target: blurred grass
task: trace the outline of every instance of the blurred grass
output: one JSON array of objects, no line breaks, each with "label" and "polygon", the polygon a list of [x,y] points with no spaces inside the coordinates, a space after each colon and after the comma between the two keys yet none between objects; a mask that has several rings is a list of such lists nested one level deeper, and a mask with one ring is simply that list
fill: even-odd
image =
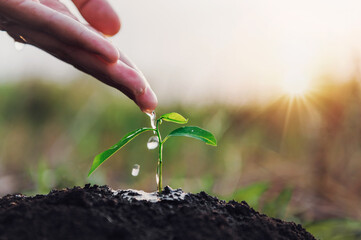
[{"label": "blurred grass", "polygon": [[[319,88],[301,98],[282,97],[264,105],[250,103],[239,107],[220,105],[205,106],[161,105],[157,110],[158,115],[175,110],[190,119],[189,125],[196,125],[212,131],[218,140],[218,148],[213,148],[191,139],[177,138],[168,141],[164,150],[164,184],[187,191],[196,192],[203,190],[224,199],[246,200],[251,206],[269,215],[306,224],[307,229],[322,239],[360,239],[361,202],[361,181],[359,174],[361,167],[361,93],[359,81],[355,78],[345,83],[336,83],[329,79],[321,79]],[[149,125],[149,118],[138,110],[134,103],[107,87],[88,79],[83,79],[63,84],[55,84],[36,79],[30,79],[24,82],[0,84],[0,195],[17,192],[33,193],[45,193],[54,187],[61,188],[88,183],[107,184],[115,188],[135,188],[151,191],[156,190],[155,175],[157,151],[148,151],[145,144],[152,133],[142,135],[130,143],[97,170],[90,179],[86,179],[93,157],[115,143],[129,131]],[[132,166],[137,163],[141,166],[139,177],[131,176]],[[161,128],[166,133],[178,126],[166,122]]]}]

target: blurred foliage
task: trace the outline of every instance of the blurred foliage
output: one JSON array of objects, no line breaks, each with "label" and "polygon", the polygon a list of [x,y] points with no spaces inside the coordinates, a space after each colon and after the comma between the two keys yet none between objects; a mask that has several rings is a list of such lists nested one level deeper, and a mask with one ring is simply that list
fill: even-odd
[{"label": "blurred foliage", "polygon": [[[211,148],[194,140],[170,139],[164,153],[164,184],[192,192],[205,191],[224,199],[246,200],[252,207],[273,216],[306,224],[307,229],[322,239],[360,239],[361,210],[359,206],[361,197],[361,181],[359,174],[361,167],[361,98],[360,82],[357,77],[347,82],[337,83],[326,77],[319,81],[313,91],[302,97],[283,96],[271,102],[263,104],[250,103],[242,106],[226,106],[221,104],[184,106],[180,105],[159,106],[156,113],[178,112],[191,120],[189,124],[200,126],[213,132],[218,141],[218,148]],[[61,188],[88,183],[107,184],[114,188],[135,188],[150,191],[156,191],[155,174],[158,151],[149,151],[146,147],[147,140],[153,133],[145,134],[127,145],[127,149],[118,152],[88,179],[87,174],[94,156],[115,143],[128,132],[137,128],[150,125],[148,116],[141,112],[132,102],[108,87],[89,79],[85,79],[59,84],[34,79],[23,82],[0,84],[0,195],[17,192],[36,193],[45,193],[54,187]],[[132,177],[131,170],[134,164],[141,165],[139,177]],[[169,123],[161,126],[164,135],[177,127]]]},{"label": "blurred foliage", "polygon": [[292,189],[288,188],[286,188],[281,191],[277,197],[268,201],[265,204],[262,209],[262,212],[269,216],[275,217],[276,218],[285,219],[286,217],[286,211],[292,196]]},{"label": "blurred foliage", "polygon": [[352,220],[344,219],[331,219],[329,220],[320,221],[307,224],[304,224],[304,227],[315,236],[319,239],[336,240],[352,240],[361,239],[361,222]]},{"label": "blurred foliage", "polygon": [[252,207],[261,212],[271,217],[277,218],[289,221],[293,221],[301,224],[318,239],[337,240],[356,240],[361,239],[361,221],[345,219],[334,219],[314,221],[309,222],[299,219],[295,216],[287,216],[286,212],[292,197],[293,190],[290,188],[283,189],[277,196],[272,199],[264,199],[263,204],[261,200],[269,187],[268,183],[261,182],[259,183],[255,183],[237,190],[229,197],[222,198],[228,200],[245,201]]},{"label": "blurred foliage", "polygon": [[233,199],[234,200],[239,202],[244,201],[245,201],[252,207],[257,210],[261,210],[259,208],[259,203],[262,196],[268,189],[269,188],[269,184],[268,183],[258,182],[237,190],[229,197],[229,200]]}]

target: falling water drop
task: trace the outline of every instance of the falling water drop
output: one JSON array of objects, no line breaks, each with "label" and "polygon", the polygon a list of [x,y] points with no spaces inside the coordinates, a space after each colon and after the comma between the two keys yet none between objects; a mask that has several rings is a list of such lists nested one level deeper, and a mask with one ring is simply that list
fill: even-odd
[{"label": "falling water drop", "polygon": [[151,127],[154,129],[156,129],[156,114],[154,110],[152,113],[148,113],[146,114],[150,117]]},{"label": "falling water drop", "polygon": [[147,148],[150,150],[152,150],[158,147],[159,143],[159,140],[157,136],[154,136],[150,137],[147,143]]},{"label": "falling water drop", "polygon": [[156,183],[158,187],[159,181],[159,176],[157,172],[156,177]]},{"label": "falling water drop", "polygon": [[24,48],[25,44],[20,42],[15,41],[14,46],[17,51],[20,51]]},{"label": "falling water drop", "polygon": [[140,165],[136,164],[134,164],[131,174],[133,175],[131,176],[138,176],[140,169]]}]

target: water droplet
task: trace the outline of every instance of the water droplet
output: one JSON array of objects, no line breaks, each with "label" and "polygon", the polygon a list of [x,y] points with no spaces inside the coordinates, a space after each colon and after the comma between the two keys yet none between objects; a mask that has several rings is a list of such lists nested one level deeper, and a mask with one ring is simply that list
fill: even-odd
[{"label": "water droplet", "polygon": [[154,136],[150,137],[147,143],[147,148],[150,150],[152,150],[158,147],[159,143],[159,140],[157,136]]},{"label": "water droplet", "polygon": [[[168,201],[181,201],[185,199],[185,198],[188,194],[184,193],[181,189],[176,189],[174,190],[167,186],[164,190],[163,194],[159,195],[158,192],[152,192],[150,193],[139,190],[127,189],[129,190],[118,190],[116,191],[112,190],[113,194],[113,196],[117,196],[120,198],[125,199],[131,202],[138,201],[146,201],[154,203],[165,200]],[[108,216],[108,221],[114,220],[109,217]]]},{"label": "water droplet", "polygon": [[159,181],[159,176],[157,172],[156,177],[156,183],[158,187]]},{"label": "water droplet", "polygon": [[16,42],[15,40],[14,46],[17,51],[21,51],[24,47],[26,45],[24,43]]},{"label": "water droplet", "polygon": [[146,114],[150,117],[151,127],[154,129],[156,129],[156,114],[154,110],[152,113],[148,113]]},{"label": "water droplet", "polygon": [[131,174],[134,176],[138,176],[140,169],[140,165],[136,164],[134,164]]}]

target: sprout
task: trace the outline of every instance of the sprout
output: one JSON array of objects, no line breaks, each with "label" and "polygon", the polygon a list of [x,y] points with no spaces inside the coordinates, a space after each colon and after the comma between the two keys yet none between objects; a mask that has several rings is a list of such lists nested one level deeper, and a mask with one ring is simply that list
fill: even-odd
[{"label": "sprout", "polygon": [[159,145],[158,144],[159,154],[157,168],[157,186],[158,192],[162,192],[162,165],[163,161],[162,156],[164,143],[171,137],[179,136],[183,136],[192,138],[200,140],[211,146],[217,146],[216,140],[212,133],[198,127],[194,126],[187,126],[178,128],[169,133],[164,139],[162,139],[159,127],[162,122],[165,121],[180,124],[185,124],[189,121],[178,113],[172,112],[163,115],[156,120],[156,124],[155,128],[141,128],[131,132],[122,138],[119,142],[112,146],[107,150],[97,155],[94,159],[90,170],[88,176],[89,176],[104,162],[129,142],[142,133],[149,131],[154,131],[158,139]]}]

